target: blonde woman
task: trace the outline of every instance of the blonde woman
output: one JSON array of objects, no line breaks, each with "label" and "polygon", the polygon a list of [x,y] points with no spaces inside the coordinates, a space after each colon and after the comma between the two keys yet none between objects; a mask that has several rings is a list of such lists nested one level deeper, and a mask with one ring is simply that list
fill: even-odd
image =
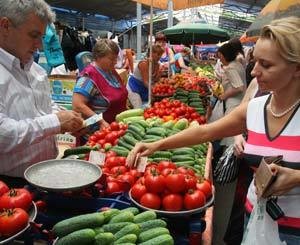
[{"label": "blonde woman", "polygon": [[[299,178],[300,160],[300,108],[300,47],[299,43],[300,37],[300,18],[290,17],[274,21],[262,29],[261,35],[256,44],[254,52],[255,65],[252,74],[256,77],[260,91],[271,91],[271,94],[252,99],[247,103],[241,104],[230,113],[218,121],[209,124],[196,127],[191,127],[177,134],[150,144],[138,143],[128,157],[128,164],[132,165],[138,152],[142,156],[149,155],[158,150],[168,149],[197,144],[226,137],[240,134],[247,131],[248,137],[244,151],[245,163],[256,169],[263,156],[283,155],[282,167],[273,167],[279,174],[268,194],[278,195],[277,203],[283,211],[286,216],[278,220],[280,239],[288,244],[299,244],[300,238],[300,182]],[[253,181],[248,190],[246,209],[250,212],[257,199]]]}]

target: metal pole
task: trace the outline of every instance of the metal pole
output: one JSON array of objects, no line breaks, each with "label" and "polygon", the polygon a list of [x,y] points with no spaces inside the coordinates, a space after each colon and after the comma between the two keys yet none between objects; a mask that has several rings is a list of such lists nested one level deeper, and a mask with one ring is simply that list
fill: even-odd
[{"label": "metal pole", "polygon": [[168,0],[168,28],[173,26],[173,0]]},{"label": "metal pole", "polygon": [[148,90],[148,103],[147,107],[150,107],[151,105],[152,93],[151,88],[152,90],[152,45],[153,27],[153,0],[151,0],[150,15],[150,41],[149,64],[149,69]]},{"label": "metal pole", "polygon": [[141,60],[141,38],[142,34],[141,29],[142,13],[142,4],[138,3],[137,4],[137,60]]}]

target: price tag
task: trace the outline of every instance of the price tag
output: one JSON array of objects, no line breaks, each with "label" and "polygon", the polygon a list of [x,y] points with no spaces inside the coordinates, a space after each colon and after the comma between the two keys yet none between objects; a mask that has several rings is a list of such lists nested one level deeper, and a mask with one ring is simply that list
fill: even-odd
[{"label": "price tag", "polygon": [[90,162],[97,165],[102,166],[104,166],[105,160],[106,155],[104,153],[97,151],[90,151],[89,158],[89,162]]},{"label": "price tag", "polygon": [[136,167],[137,165],[137,171],[139,172],[143,172],[141,173],[145,172],[146,167],[148,163],[148,158],[146,157],[138,157],[137,163]]}]

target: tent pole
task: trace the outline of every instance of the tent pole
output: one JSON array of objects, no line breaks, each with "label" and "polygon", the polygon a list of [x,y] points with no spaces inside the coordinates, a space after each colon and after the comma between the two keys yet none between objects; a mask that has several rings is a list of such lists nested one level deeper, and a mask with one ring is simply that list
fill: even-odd
[{"label": "tent pole", "polygon": [[173,26],[173,0],[168,0],[168,26],[167,26],[168,28]]},{"label": "tent pole", "polygon": [[137,4],[137,60],[141,60],[141,35],[142,37],[141,29],[142,13],[142,4],[138,3]]},{"label": "tent pole", "polygon": [[152,106],[151,105],[152,93],[152,61],[152,46],[153,28],[153,0],[151,0],[150,15],[150,42],[149,47],[150,45],[149,60],[149,69],[148,90],[148,107]]}]

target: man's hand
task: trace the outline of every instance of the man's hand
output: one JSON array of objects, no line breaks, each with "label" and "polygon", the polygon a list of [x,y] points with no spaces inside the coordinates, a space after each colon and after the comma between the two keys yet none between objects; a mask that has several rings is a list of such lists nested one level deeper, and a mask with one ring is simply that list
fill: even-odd
[{"label": "man's hand", "polygon": [[241,135],[236,135],[238,136],[234,136],[234,153],[236,157],[241,157],[244,151],[244,146],[246,142],[243,136]]},{"label": "man's hand", "polygon": [[61,111],[57,113],[56,114],[60,122],[61,128],[61,133],[70,132],[75,132],[82,128],[83,124],[83,119],[81,116],[81,114],[73,111]]}]

